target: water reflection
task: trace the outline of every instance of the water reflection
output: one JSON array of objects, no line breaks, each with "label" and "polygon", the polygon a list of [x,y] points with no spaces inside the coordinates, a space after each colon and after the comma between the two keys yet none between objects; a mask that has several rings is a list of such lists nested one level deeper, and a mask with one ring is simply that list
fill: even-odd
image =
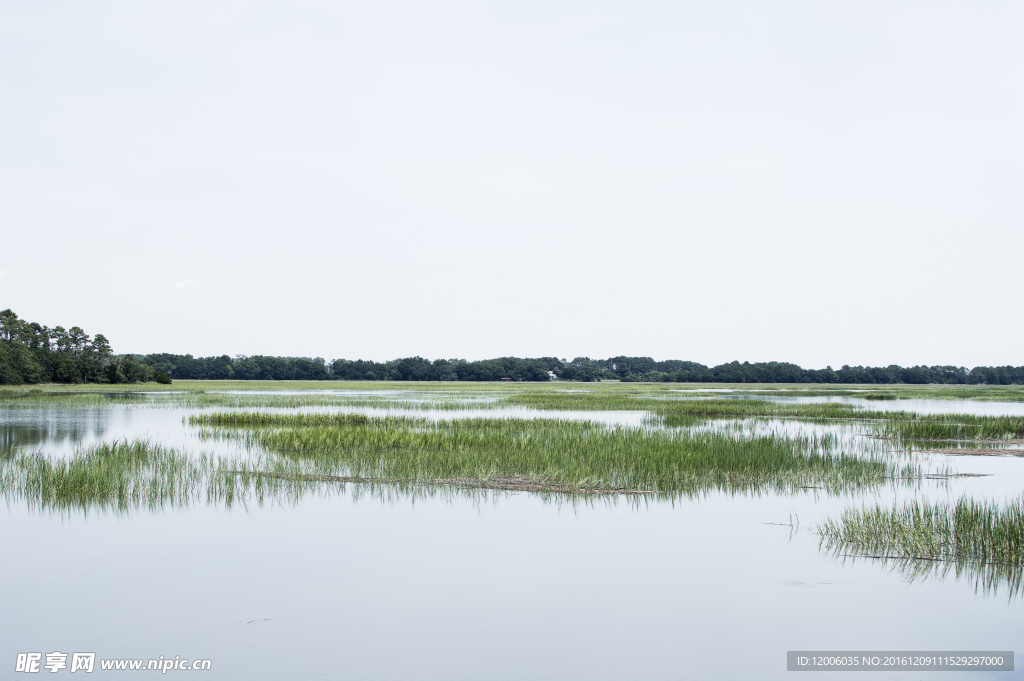
[{"label": "water reflection", "polygon": [[0,413],[0,453],[10,454],[17,449],[34,449],[46,446],[50,447],[57,446],[76,445],[87,439],[102,439],[106,436],[109,414],[93,410],[46,409],[19,410],[3,409]]},{"label": "water reflection", "polygon": [[900,576],[907,584],[920,583],[930,580],[942,581],[948,579],[967,582],[973,586],[975,593],[993,597],[1005,596],[1009,603],[1019,599],[1024,592],[1024,566],[1018,564],[988,563],[965,560],[948,560],[848,553],[849,547],[833,546],[825,550],[843,565],[864,561],[883,567]]}]

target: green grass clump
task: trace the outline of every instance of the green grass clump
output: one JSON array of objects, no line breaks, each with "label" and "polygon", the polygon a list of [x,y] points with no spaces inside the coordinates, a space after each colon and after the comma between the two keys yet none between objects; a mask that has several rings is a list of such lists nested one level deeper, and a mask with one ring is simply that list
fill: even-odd
[{"label": "green grass clump", "polygon": [[800,418],[816,420],[848,419],[867,420],[886,418],[886,413],[865,410],[855,405],[834,402],[801,404],[783,403],[761,400],[694,400],[673,402],[656,410],[665,417],[667,425],[673,425],[676,420],[695,416],[744,418],[749,417]]},{"label": "green grass clump", "polygon": [[908,415],[901,412],[897,417],[885,421],[880,427],[880,433],[886,436],[909,440],[1003,440],[1024,438],[1024,417],[1016,416],[980,416],[961,414]]},{"label": "green grass clump", "polygon": [[195,499],[204,486],[207,476],[202,465],[174,450],[158,446],[142,440],[100,444],[77,452],[69,459],[51,459],[40,453],[19,453],[4,459],[0,468],[0,490],[6,498],[25,500],[30,507],[61,510],[72,509],[106,508],[124,510],[134,507],[157,507],[186,504]]},{"label": "green grass clump", "polygon": [[866,410],[857,405],[835,402],[798,404],[759,399],[723,399],[717,398],[701,399],[669,393],[653,397],[649,392],[639,391],[595,391],[586,393],[530,392],[515,393],[503,399],[502,404],[553,410],[602,410],[649,411],[665,418],[667,425],[674,425],[674,420],[695,417],[785,417],[820,419],[878,419],[891,417],[892,413]]},{"label": "green grass clump", "polygon": [[441,421],[403,418],[373,418],[357,426],[345,424],[305,426],[292,415],[262,415],[261,428],[234,435],[245,442],[291,460],[299,466],[291,469],[296,475],[343,476],[371,480],[435,483],[477,481],[508,481],[557,491],[592,492],[604,491],[667,492],[793,490],[809,487],[840,490],[882,485],[886,480],[919,478],[921,473],[915,466],[898,466],[881,458],[843,452],[834,435],[789,437],[776,434],[757,437],[741,437],[711,430],[680,432],[609,426],[591,422],[532,419],[472,419]]},{"label": "green grass clump", "polygon": [[966,560],[987,563],[1000,563],[1024,566],[1024,497],[1003,506],[988,502],[964,498],[953,504],[944,502],[932,504],[912,500],[901,507],[885,508],[880,506],[846,511],[838,520],[829,519],[818,528],[824,545],[888,557],[955,561]]},{"label": "green grass clump", "polygon": [[144,404],[150,400],[149,396],[139,393],[142,391],[109,391],[51,391],[37,388],[0,389],[0,405],[7,407],[29,407],[46,406],[69,407],[85,407],[119,405],[137,405]]},{"label": "green grass clump", "polygon": [[954,503],[943,502],[931,504],[914,500],[901,506],[865,508],[845,511],[839,519],[829,519],[817,528],[820,535],[820,548],[845,559],[869,558],[892,566],[911,582],[935,575],[944,577],[952,571],[958,579],[964,576],[974,581],[975,589],[994,594],[1005,587],[1011,600],[1024,592],[1024,496],[1005,505],[963,498]]},{"label": "green grass clump", "polygon": [[210,426],[226,426],[256,428],[264,428],[270,426],[310,427],[353,426],[363,426],[369,422],[369,417],[360,414],[326,413],[275,414],[255,412],[219,412],[189,416],[189,425]]}]

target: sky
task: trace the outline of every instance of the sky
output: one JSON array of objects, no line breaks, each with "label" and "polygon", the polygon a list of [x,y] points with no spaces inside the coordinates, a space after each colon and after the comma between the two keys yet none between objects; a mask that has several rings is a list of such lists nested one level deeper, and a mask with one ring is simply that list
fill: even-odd
[{"label": "sky", "polygon": [[864,364],[1023,365],[1024,361],[1024,40],[1024,4],[1017,2],[341,2],[39,2],[4,0],[0,7],[0,305],[31,321],[106,334],[116,352],[317,356],[333,359],[650,356],[703,362],[788,360],[809,368]]}]

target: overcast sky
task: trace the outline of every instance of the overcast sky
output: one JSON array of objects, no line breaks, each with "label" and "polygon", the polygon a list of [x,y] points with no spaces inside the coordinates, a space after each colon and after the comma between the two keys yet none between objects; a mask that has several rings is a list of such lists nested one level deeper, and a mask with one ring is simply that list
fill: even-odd
[{"label": "overcast sky", "polygon": [[28,320],[106,334],[117,352],[264,354],[345,358],[646,355],[706,362],[782,360],[813,368],[846,364],[1024,365],[1024,4],[1017,2],[542,2],[468,3],[42,2],[3,0],[0,7],[0,302]]}]

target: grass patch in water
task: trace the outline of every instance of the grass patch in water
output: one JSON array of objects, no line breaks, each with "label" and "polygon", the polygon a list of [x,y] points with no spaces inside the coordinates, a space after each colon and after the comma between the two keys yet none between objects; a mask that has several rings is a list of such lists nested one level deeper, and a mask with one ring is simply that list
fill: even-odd
[{"label": "grass patch in water", "polygon": [[119,405],[135,405],[144,404],[150,400],[149,396],[137,391],[125,391],[122,385],[121,390],[91,391],[50,391],[39,388],[9,388],[0,390],[0,405],[7,407],[17,407],[21,406],[34,407],[42,405],[64,407],[83,407]]},{"label": "grass patch in water", "polygon": [[503,400],[502,404],[553,410],[565,410],[650,411],[667,419],[667,425],[673,425],[672,419],[698,416],[709,417],[795,417],[817,419],[874,419],[885,418],[890,412],[868,411],[856,405],[835,402],[797,404],[760,399],[722,399],[718,398],[696,399],[689,397],[654,397],[643,391],[617,391],[613,392],[569,393],[540,393],[526,392],[510,395]]},{"label": "grass patch in water", "polygon": [[1002,584],[1009,588],[1011,597],[1020,593],[1024,571],[1024,496],[1004,505],[964,498],[954,502],[927,503],[915,500],[890,508],[878,506],[845,511],[838,519],[828,519],[817,528],[820,535],[820,547],[834,555],[860,557],[882,560],[894,565],[910,578],[915,579],[936,573],[945,574],[954,567],[958,576],[965,572],[976,579],[976,584],[994,592]]},{"label": "grass patch in water", "polygon": [[179,452],[140,440],[99,444],[77,452],[69,459],[51,459],[40,453],[17,453],[6,458],[0,465],[0,490],[8,500],[24,500],[31,508],[52,509],[110,509],[125,510],[138,507],[157,508],[166,505],[184,505],[194,500],[205,488],[208,477],[204,466]]},{"label": "grass patch in water", "polygon": [[[472,419],[441,421],[403,418],[372,418],[359,425],[316,425],[304,415],[259,415],[257,428],[227,435],[284,457],[276,474],[335,476],[377,480],[432,483],[512,480],[517,485],[577,492],[699,492],[717,489],[736,492],[772,490],[790,492],[803,488],[821,488],[835,492],[881,485],[887,481],[919,479],[922,471],[915,465],[898,465],[879,457],[842,451],[839,439],[831,435],[791,437],[775,434],[744,438],[713,430],[679,432],[608,426],[594,422],[520,419]],[[217,421],[220,415],[199,415],[189,421],[197,426]]]},{"label": "grass patch in water", "polygon": [[188,418],[190,425],[211,426],[224,426],[250,428],[265,428],[270,426],[313,427],[364,426],[369,422],[369,417],[359,414],[335,413],[272,414],[257,412],[218,412],[216,413],[194,415]]},{"label": "grass patch in water", "polygon": [[981,416],[962,414],[908,415],[900,411],[895,418],[888,419],[879,426],[879,433],[885,436],[906,440],[930,440],[934,441],[951,440],[957,441],[980,440],[1010,440],[1024,438],[1024,416]]},{"label": "grass patch in water", "polygon": [[513,419],[434,420],[395,417],[375,418],[346,414],[234,413],[193,415],[191,421],[207,435],[255,446],[255,454],[221,458],[194,457],[144,441],[121,441],[80,450],[67,460],[23,452],[0,458],[0,491],[8,501],[20,500],[35,508],[51,510],[156,508],[205,502],[296,501],[308,493],[327,493],[343,482],[369,483],[365,489],[417,494],[453,488],[515,490],[575,495],[659,493],[693,495],[717,490],[732,493],[798,493],[809,487],[835,493],[877,488],[882,485],[915,484],[924,474],[917,464],[896,464],[884,456],[846,451],[838,436],[743,435],[706,428],[686,432],[617,427],[592,422]]}]

